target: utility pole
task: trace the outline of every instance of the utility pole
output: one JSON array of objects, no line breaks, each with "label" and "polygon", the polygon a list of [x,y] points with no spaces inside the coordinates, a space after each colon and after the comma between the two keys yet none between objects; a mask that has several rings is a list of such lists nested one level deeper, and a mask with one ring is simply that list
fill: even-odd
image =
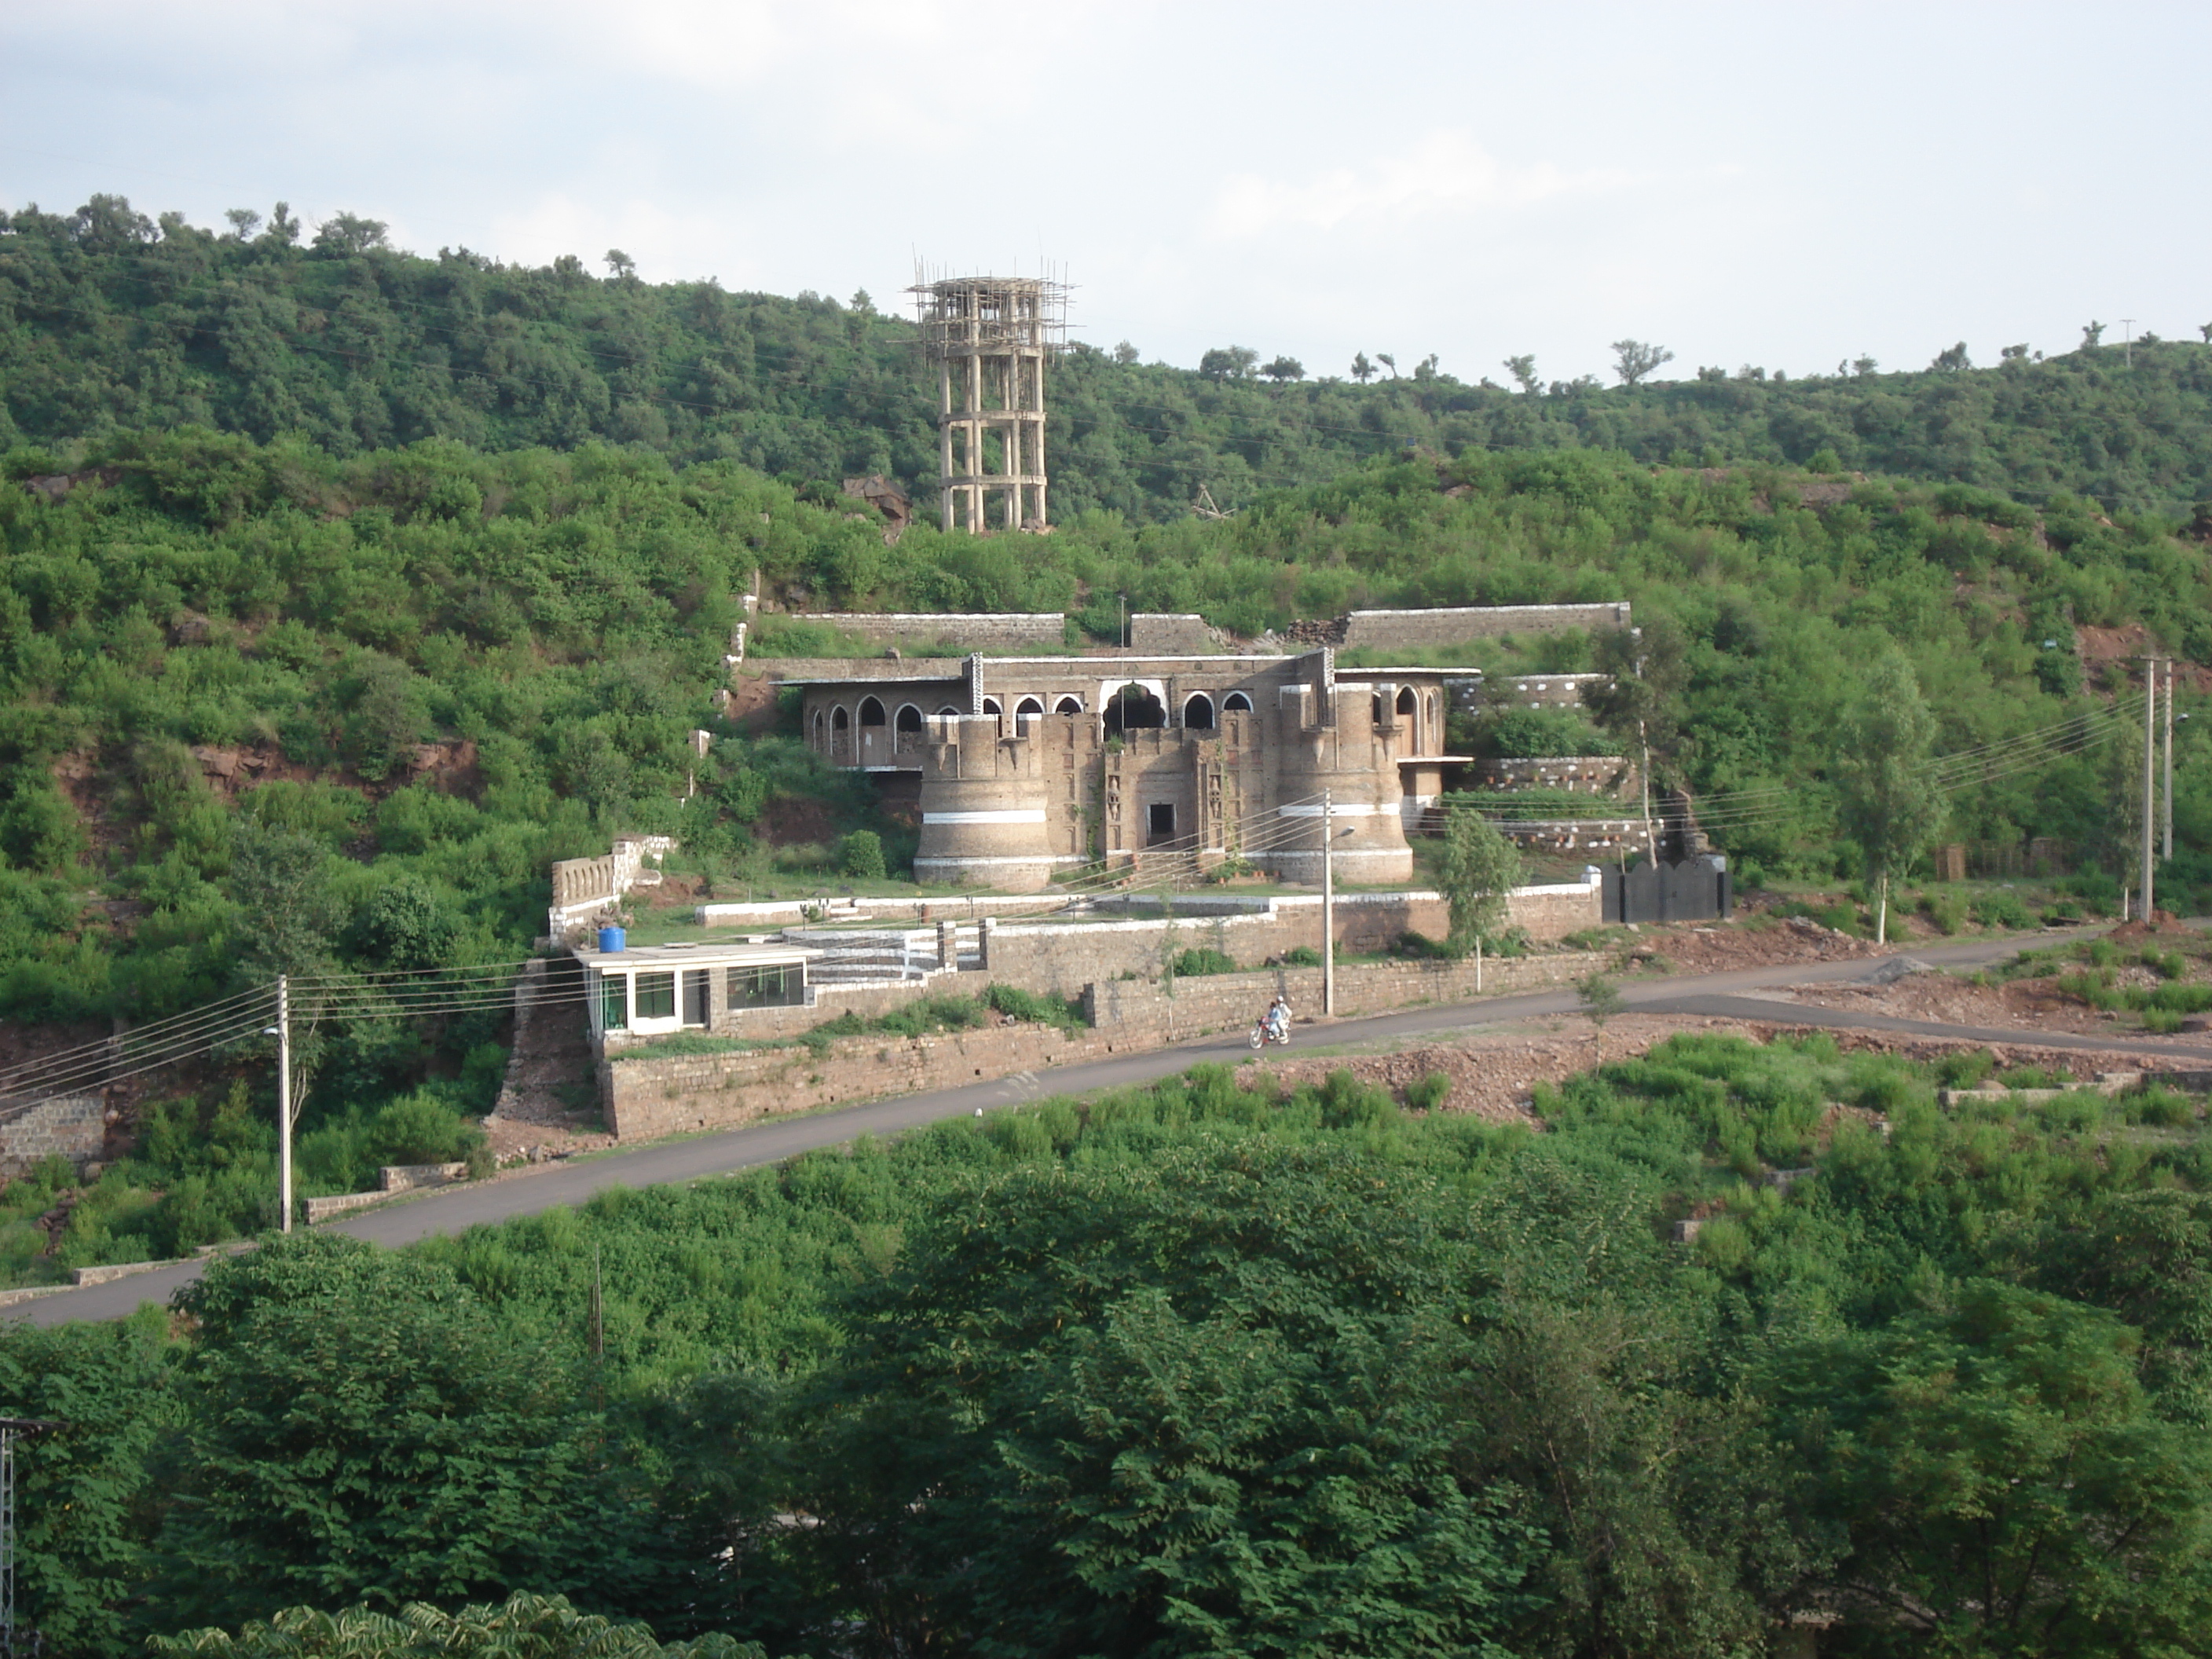
[{"label": "utility pole", "polygon": [[2124,331],[2124,366],[2131,370],[2132,319],[2123,318],[2121,321]]},{"label": "utility pole", "polygon": [[2156,754],[2157,659],[2146,657],[2146,694],[2142,823],[2141,842],[2140,919],[2148,923],[2154,909],[2154,831],[2156,812],[2154,765]]},{"label": "utility pole", "polygon": [[289,1233],[293,1227],[292,1072],[289,1023],[289,976],[280,975],[277,982],[277,1030],[279,1053],[280,1231]]},{"label": "utility pole", "polygon": [[2166,660],[2164,691],[2165,704],[2163,722],[2162,857],[2170,861],[2173,857],[2173,805],[2174,669],[2172,659]]},{"label": "utility pole", "polygon": [[1333,792],[1324,789],[1322,814],[1323,845],[1322,944],[1322,1013],[1333,1016],[1334,1010],[1333,840]]}]

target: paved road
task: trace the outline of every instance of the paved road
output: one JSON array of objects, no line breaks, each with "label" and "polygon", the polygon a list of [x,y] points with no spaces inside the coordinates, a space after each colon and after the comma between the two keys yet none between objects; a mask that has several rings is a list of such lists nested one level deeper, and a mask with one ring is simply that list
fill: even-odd
[{"label": "paved road", "polygon": [[[497,1181],[442,1189],[331,1224],[325,1229],[392,1246],[583,1201],[604,1189],[694,1181],[756,1167],[868,1134],[885,1135],[1051,1094],[1088,1092],[1157,1080],[1207,1060],[1231,1060],[1249,1052],[1243,1036],[1222,1035],[1174,1047],[763,1124],[504,1176]],[[2128,1048],[2172,1053],[2178,1064],[2212,1066],[2212,1045],[2116,1036],[2110,1041],[2016,1029],[1951,1026],[1743,995],[1775,986],[1864,980],[1881,960],[1856,957],[1637,982],[1622,988],[1625,1003],[1638,1012],[1751,1019],[1841,1029],[1875,1029],[2048,1047]],[[1409,1038],[1575,1011],[1580,1005],[1571,988],[1488,998],[1473,1004],[1430,1006],[1302,1029],[1304,1046],[1333,1046]],[[190,1261],[111,1282],[44,1296],[0,1311],[41,1325],[123,1317],[147,1301],[161,1302],[201,1273],[203,1264]],[[2021,947],[2020,940],[1972,942],[1916,949],[1915,958],[1940,967],[1972,967],[2004,959]]]}]

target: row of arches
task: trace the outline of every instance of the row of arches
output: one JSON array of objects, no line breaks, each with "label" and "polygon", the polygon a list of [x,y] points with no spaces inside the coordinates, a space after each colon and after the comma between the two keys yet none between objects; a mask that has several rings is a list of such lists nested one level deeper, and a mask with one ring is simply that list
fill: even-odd
[{"label": "row of arches", "polygon": [[[907,753],[918,747],[926,717],[921,707],[909,702],[891,711],[883,700],[869,695],[853,706],[841,704],[815,712],[812,722],[813,745],[837,763],[850,763],[858,748],[866,764],[881,746],[870,734],[889,725],[894,732],[890,752]],[[1130,682],[1108,697],[1103,712],[1104,730],[1110,737],[1131,730],[1164,728],[1169,723],[1160,697],[1146,686]],[[1250,696],[1241,690],[1228,693],[1217,706],[1212,696],[1201,692],[1191,694],[1182,704],[1181,725],[1193,730],[1214,730],[1220,714],[1253,710]],[[1012,710],[1017,718],[1042,717],[1047,711],[1044,699],[1031,694],[1018,700]],[[1053,714],[1079,717],[1085,712],[1081,697],[1066,693],[1053,700]],[[1006,711],[1002,699],[988,696],[982,700],[982,714],[1001,716]],[[949,704],[934,711],[940,715],[956,715],[961,711]]]}]

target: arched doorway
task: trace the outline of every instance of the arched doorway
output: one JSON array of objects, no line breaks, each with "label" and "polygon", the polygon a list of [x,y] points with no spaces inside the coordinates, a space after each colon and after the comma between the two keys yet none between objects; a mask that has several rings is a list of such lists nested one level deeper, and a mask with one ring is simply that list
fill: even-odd
[{"label": "arched doorway", "polygon": [[831,715],[830,757],[833,763],[849,764],[852,759],[852,738],[850,710],[841,705],[834,709]]},{"label": "arched doorway", "polygon": [[1161,728],[1166,725],[1165,711],[1158,696],[1144,686],[1131,682],[1119,688],[1108,701],[1104,716],[1105,731],[1110,738],[1132,730]]},{"label": "arched doorway", "polygon": [[1187,700],[1183,708],[1182,723],[1186,728],[1195,730],[1212,730],[1215,726],[1215,711],[1212,699],[1204,693],[1194,693]]},{"label": "arched doorway", "polygon": [[1395,701],[1395,711],[1410,727],[1408,749],[1411,753],[1425,753],[1425,750],[1420,740],[1419,714],[1419,700],[1410,686],[1401,690]]},{"label": "arched doorway", "polygon": [[920,752],[924,726],[923,715],[917,706],[908,704],[901,707],[895,716],[895,749],[902,756]]}]

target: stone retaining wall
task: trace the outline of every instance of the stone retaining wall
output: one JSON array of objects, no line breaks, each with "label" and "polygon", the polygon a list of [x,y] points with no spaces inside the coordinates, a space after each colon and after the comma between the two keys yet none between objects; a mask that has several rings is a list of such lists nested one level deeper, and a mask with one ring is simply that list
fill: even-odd
[{"label": "stone retaining wall", "polygon": [[620,1058],[600,1064],[602,1109],[607,1127],[619,1139],[639,1139],[690,1131],[730,1128],[764,1118],[839,1104],[951,1087],[1111,1052],[1103,1036],[1071,1036],[1055,1027],[1008,1025],[938,1036],[908,1038],[876,1036],[842,1038],[819,1054],[803,1046],[763,1052]]},{"label": "stone retaining wall", "polygon": [[0,1181],[23,1175],[49,1157],[65,1157],[82,1173],[84,1164],[101,1158],[106,1128],[105,1102],[100,1097],[88,1095],[58,1097],[41,1102],[0,1122]]}]

